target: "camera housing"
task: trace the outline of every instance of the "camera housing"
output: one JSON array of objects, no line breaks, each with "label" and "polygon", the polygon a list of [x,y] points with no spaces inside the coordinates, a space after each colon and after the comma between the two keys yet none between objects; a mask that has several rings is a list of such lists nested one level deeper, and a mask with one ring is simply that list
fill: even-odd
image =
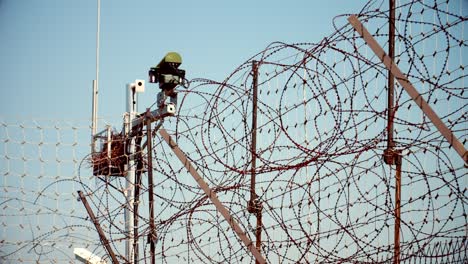
[{"label": "camera housing", "polygon": [[177,85],[182,84],[185,77],[185,70],[178,69],[182,62],[181,56],[176,52],[168,52],[158,64],[157,66],[153,67],[149,70],[149,83],[159,83],[159,87],[163,90],[168,91],[175,89]]},{"label": "camera housing", "polygon": [[134,86],[135,92],[139,93],[143,93],[145,90],[145,81],[143,80],[138,79],[131,85]]},{"label": "camera housing", "polygon": [[176,111],[176,105],[173,103],[167,103],[166,106],[166,113],[170,115],[174,115]]}]

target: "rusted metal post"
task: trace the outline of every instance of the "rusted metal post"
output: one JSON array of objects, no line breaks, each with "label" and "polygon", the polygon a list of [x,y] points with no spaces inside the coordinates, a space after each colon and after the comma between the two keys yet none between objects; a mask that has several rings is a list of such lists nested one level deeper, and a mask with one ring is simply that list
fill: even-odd
[{"label": "rusted metal post", "polygon": [[439,131],[442,135],[456,151],[464,161],[466,166],[468,162],[468,153],[464,146],[446,125],[442,121],[414,87],[408,79],[388,55],[384,51],[381,47],[367,30],[357,18],[354,14],[347,19],[354,28],[363,38],[368,45],[382,62],[392,73],[396,79],[405,90]]},{"label": "rusted metal post", "polygon": [[[153,264],[155,263],[155,244],[156,236],[155,232],[154,215],[154,209],[153,178],[152,155],[152,139],[151,118],[147,116],[146,120],[147,142],[147,155],[148,177],[148,187],[149,213],[150,217],[149,221],[149,226],[150,230],[148,238],[150,246],[150,256],[151,260],[150,263]],[[146,115],[150,115],[149,108]]]},{"label": "rusted metal post", "polygon": [[133,202],[134,200],[133,221],[133,235],[134,233],[133,242],[133,246],[134,250],[133,255],[134,263],[136,264],[138,263],[139,255],[139,249],[138,242],[139,238],[138,231],[138,222],[139,218],[138,214],[139,206],[139,200],[141,181],[141,171],[137,171],[136,174],[136,181],[134,189],[134,197]]},{"label": "rusted metal post", "polygon": [[258,263],[266,263],[266,260],[264,258],[254,245],[247,235],[239,225],[235,219],[231,216],[229,212],[220,201],[217,196],[216,192],[212,191],[212,190],[195,169],[190,161],[178,146],[172,139],[165,129],[160,129],[159,132],[160,134],[172,150],[195,180],[200,187],[205,193],[215,206],[218,211],[225,219],[231,227],[236,234],[255,258]]},{"label": "rusted metal post", "polygon": [[139,213],[140,194],[142,179],[143,163],[142,159],[141,144],[143,133],[142,135],[143,123],[134,130],[136,135],[135,138],[136,160],[136,176],[134,188],[134,200],[133,198],[134,203],[133,208],[134,208],[133,215],[133,235],[134,233],[133,242],[133,246],[134,250],[133,255],[134,263],[137,264],[139,259],[139,244],[138,246],[139,238],[138,226],[139,218]]},{"label": "rusted metal post", "polygon": [[400,153],[398,153],[395,159],[396,171],[396,175],[395,182],[396,180],[395,191],[395,207],[394,211],[395,215],[394,238],[394,264],[400,264],[400,235],[401,205],[401,173],[402,157]]},{"label": "rusted metal post", "polygon": [[253,94],[252,98],[253,104],[252,115],[251,148],[251,174],[250,195],[250,199],[248,203],[247,208],[248,212],[255,214],[256,218],[256,228],[255,232],[256,238],[256,247],[259,252],[261,252],[261,248],[262,214],[262,205],[258,199],[256,192],[256,152],[257,140],[256,142],[257,134],[257,114],[258,92],[258,67],[259,65],[257,61],[252,61],[253,89]]},{"label": "rusted metal post", "polygon": [[87,201],[85,195],[81,192],[83,191],[78,191],[78,194],[80,199],[85,207],[85,208],[95,227],[99,235],[101,242],[107,251],[111,258],[113,264],[117,264],[119,263],[116,256],[115,255],[100,225]]},{"label": "rusted metal post", "polygon": [[[392,150],[395,146],[393,140],[393,130],[395,109],[394,108],[394,77],[390,69],[388,71],[388,95],[387,118],[387,150]],[[389,0],[389,10],[390,14],[389,27],[389,41],[388,53],[391,60],[394,60],[394,53],[395,31],[395,6],[394,0]]]},{"label": "rusted metal post", "polygon": [[[388,70],[388,95],[387,118],[387,148],[384,152],[384,160],[389,166],[396,165],[395,188],[395,202],[394,237],[394,264],[400,264],[400,228],[401,184],[401,155],[395,149],[395,144],[393,140],[395,111],[394,96],[394,77],[390,67]],[[389,0],[389,37],[388,56],[393,62],[394,58],[395,34],[395,0]]]},{"label": "rusted metal post", "polygon": [[252,139],[251,148],[251,177],[250,200],[248,208],[249,208],[253,211],[250,213],[255,213],[254,209],[253,204],[257,197],[255,189],[256,181],[256,147],[257,125],[257,112],[258,90],[258,65],[256,61],[253,61],[252,64],[253,86],[253,98],[252,120],[251,141]]},{"label": "rusted metal post", "polygon": [[[259,207],[258,211],[256,214],[256,236],[256,247],[259,253],[261,254],[261,246],[262,242],[261,238],[262,226],[262,212],[261,205],[257,205],[257,207]],[[255,264],[259,264],[260,263],[257,259]]]}]

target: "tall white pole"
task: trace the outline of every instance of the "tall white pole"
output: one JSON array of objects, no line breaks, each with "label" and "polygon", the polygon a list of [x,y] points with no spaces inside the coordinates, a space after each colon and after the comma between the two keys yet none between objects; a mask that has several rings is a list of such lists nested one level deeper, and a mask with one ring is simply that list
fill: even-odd
[{"label": "tall white pole", "polygon": [[98,89],[99,77],[99,56],[100,38],[100,0],[97,0],[97,5],[98,3],[97,10],[97,23],[96,44],[96,86]]},{"label": "tall white pole", "polygon": [[98,122],[97,116],[98,110],[98,94],[99,72],[99,54],[100,32],[100,0],[97,0],[97,22],[96,45],[96,80],[93,80],[92,111],[92,139],[91,149],[92,153],[96,152],[95,140],[95,136],[97,132]]},{"label": "tall white pole", "polygon": [[96,143],[95,137],[97,133],[97,106],[98,102],[97,93],[97,84],[96,80],[93,80],[93,85],[92,104],[92,128],[91,147],[91,152],[94,153],[96,152],[96,146],[95,141]]},{"label": "tall white pole", "polygon": [[125,247],[126,257],[130,264],[136,263],[133,258],[135,249],[133,247],[133,240],[135,236],[133,223],[134,223],[133,213],[134,209],[134,195],[135,173],[135,137],[131,136],[133,124],[136,116],[137,106],[137,97],[135,89],[131,85],[127,85],[126,89],[127,91],[127,110],[125,128],[125,132],[127,137],[129,137],[130,144],[129,149],[126,180],[126,191],[125,193],[127,205],[125,211],[125,225],[127,237]]}]

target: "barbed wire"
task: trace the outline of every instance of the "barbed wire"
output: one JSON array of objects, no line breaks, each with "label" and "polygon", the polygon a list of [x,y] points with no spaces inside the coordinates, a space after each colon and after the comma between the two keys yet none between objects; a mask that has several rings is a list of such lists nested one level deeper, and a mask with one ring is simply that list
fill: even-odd
[{"label": "barbed wire", "polygon": [[[393,246],[395,169],[383,162],[382,155],[386,148],[387,70],[345,19],[350,15],[341,15],[334,19],[335,32],[318,43],[273,43],[238,67],[223,81],[192,79],[188,90],[179,90],[179,108],[175,117],[168,118],[161,125],[171,133],[197,170],[249,236],[255,238],[256,218],[247,211],[251,175],[252,87],[252,61],[258,65],[258,134],[256,150],[256,191],[262,204],[262,252],[268,262],[334,263],[339,262],[388,262],[392,260]],[[80,245],[108,259],[81,204],[76,201],[76,190],[83,190],[120,261],[124,262],[124,242],[128,238],[124,223],[126,177],[105,176],[93,177],[89,164],[108,161],[106,152],[90,156],[79,148],[90,140],[77,132],[89,130],[89,126],[24,126],[2,122],[4,191],[3,200],[1,261],[28,260],[42,262],[63,260],[72,262],[70,248]],[[466,165],[401,87],[396,84],[395,145],[402,153],[401,250],[403,263],[440,259],[460,263],[467,262]],[[396,63],[454,134],[466,145],[467,133],[466,66],[464,28],[467,19],[461,1],[403,1],[398,1],[396,12]],[[162,139],[154,137],[153,159],[156,241],[156,256],[161,262],[234,263],[252,262],[253,258],[199,187]],[[138,234],[140,262],[149,262],[149,227],[146,149],[141,147],[137,154],[137,183],[139,187]],[[382,46],[387,47],[389,13],[381,1],[369,1],[357,16]],[[124,149],[113,148],[112,159],[120,164],[128,158]],[[129,139],[115,130],[113,141],[117,148]],[[150,131],[140,128],[137,141],[142,142]],[[38,147],[38,157],[28,155],[27,146]],[[58,132],[56,138],[45,140],[46,130]],[[12,222],[22,218],[33,218],[38,223]],[[27,184],[40,171],[35,188]],[[17,230],[28,234],[11,240]],[[47,172],[50,163],[55,163],[57,171]],[[71,133],[75,138],[68,142],[63,136]],[[30,134],[40,134],[39,138],[29,141]],[[72,153],[60,153],[64,149],[71,149]],[[47,152],[56,153],[45,158]]]}]

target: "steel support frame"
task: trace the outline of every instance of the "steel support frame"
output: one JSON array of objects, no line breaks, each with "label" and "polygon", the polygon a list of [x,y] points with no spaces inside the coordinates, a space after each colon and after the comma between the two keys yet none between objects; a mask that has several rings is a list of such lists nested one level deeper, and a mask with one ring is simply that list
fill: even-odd
[{"label": "steel support frame", "polygon": [[194,167],[190,161],[167,132],[165,129],[160,129],[159,132],[162,137],[195,180],[200,187],[205,193],[215,206],[218,211],[225,219],[236,234],[255,258],[258,263],[266,263],[266,261],[259,251],[257,249],[238,223],[231,215],[224,205],[221,203],[216,194],[208,185],[199,174]]},{"label": "steel support frame", "polygon": [[[126,173],[126,187],[124,193],[126,200],[126,206],[124,214],[125,220],[125,229],[127,234],[127,238],[125,242],[125,254],[129,264],[138,264],[139,254],[138,216],[140,187],[141,183],[141,172],[143,168],[138,168],[137,155],[145,145],[140,148],[141,134],[137,133],[142,127],[146,125],[147,129],[151,130],[151,123],[175,114],[169,113],[166,108],[160,106],[158,109],[151,111],[148,109],[146,113],[142,115],[137,115],[137,93],[130,83],[127,87],[127,112],[125,116],[125,120],[124,131],[127,138],[128,159]],[[148,135],[148,139],[146,143],[148,148],[148,164],[149,168],[148,175],[149,192],[150,232],[149,239],[150,247],[151,263],[155,263],[155,247],[156,237],[154,221],[154,202],[152,160],[152,138],[151,131],[147,131]],[[177,102],[177,93],[171,94],[171,102]]]}]

